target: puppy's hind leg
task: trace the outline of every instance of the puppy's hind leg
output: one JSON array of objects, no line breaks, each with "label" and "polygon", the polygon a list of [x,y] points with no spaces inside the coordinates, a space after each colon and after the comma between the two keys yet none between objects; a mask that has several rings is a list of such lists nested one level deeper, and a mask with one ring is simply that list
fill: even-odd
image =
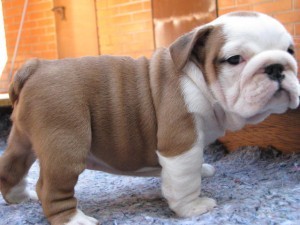
[{"label": "puppy's hind leg", "polygon": [[[77,208],[77,200],[74,196],[75,192],[74,188],[80,175],[86,167],[86,158],[89,151],[91,142],[90,131],[83,126],[66,129],[57,129],[54,131],[46,128],[42,131],[40,131],[40,136],[36,135],[33,144],[39,158],[40,164],[40,176],[37,185],[37,191],[39,198],[41,201],[44,213],[49,221],[53,225],[59,225],[63,224],[78,225],[82,224],[87,225],[93,225],[98,224],[97,220],[84,214],[84,213]],[[72,127],[71,123],[69,126]]]},{"label": "puppy's hind leg", "polygon": [[37,196],[35,191],[31,191],[27,189],[26,184],[27,186],[26,176],[31,166],[36,158],[34,154],[31,149],[31,144],[28,138],[20,131],[13,125],[8,141],[8,145],[4,153],[0,158],[0,189],[3,196],[5,200],[9,203],[19,203],[28,200],[32,199],[37,200]]}]

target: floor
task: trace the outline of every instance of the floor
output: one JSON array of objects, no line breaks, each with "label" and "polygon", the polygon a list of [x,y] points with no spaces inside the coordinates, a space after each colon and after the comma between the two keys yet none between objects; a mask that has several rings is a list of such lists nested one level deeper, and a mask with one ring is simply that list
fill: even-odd
[{"label": "floor", "polygon": [[[277,151],[273,149],[262,150],[256,147],[249,147],[241,148],[229,155],[221,144],[217,143],[206,149],[206,161],[212,163],[218,171],[214,177],[203,179],[203,195],[215,198],[218,202],[218,207],[212,211],[201,216],[185,219],[179,218],[169,209],[165,200],[160,195],[160,178],[144,178],[117,176],[100,172],[86,170],[81,176],[76,187],[76,195],[79,200],[79,206],[85,213],[98,219],[101,224],[110,224],[115,225],[128,224],[173,224],[188,225],[201,224],[205,225],[214,224],[243,224],[256,225],[273,224],[296,225],[300,224],[300,154],[282,155]],[[16,205],[7,205],[0,195],[0,225],[24,225],[37,224],[42,225],[48,223],[43,215],[40,203],[36,202],[29,202]],[[35,163],[29,174],[29,185],[33,189],[38,176],[39,170],[38,163]],[[6,144],[3,138],[0,142],[0,155]]]}]

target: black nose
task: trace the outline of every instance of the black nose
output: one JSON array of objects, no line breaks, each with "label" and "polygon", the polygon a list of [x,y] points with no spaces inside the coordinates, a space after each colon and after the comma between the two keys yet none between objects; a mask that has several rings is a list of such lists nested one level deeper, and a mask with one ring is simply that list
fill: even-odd
[{"label": "black nose", "polygon": [[265,72],[271,80],[279,81],[280,82],[284,79],[285,75],[283,74],[282,73],[284,69],[283,65],[279,64],[272,64],[270,65],[265,68]]}]

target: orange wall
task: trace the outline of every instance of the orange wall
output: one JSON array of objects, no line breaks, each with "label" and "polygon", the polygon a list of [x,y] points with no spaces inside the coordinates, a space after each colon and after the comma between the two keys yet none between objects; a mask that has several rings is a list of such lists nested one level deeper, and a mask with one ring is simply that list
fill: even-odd
[{"label": "orange wall", "polygon": [[96,17],[95,0],[54,0],[56,27],[58,57],[63,58],[99,55],[98,30],[97,28]]},{"label": "orange wall", "polygon": [[100,49],[101,54],[126,55],[130,55],[134,57],[143,56],[141,55],[150,56],[154,49],[153,27],[152,18],[152,13],[151,0],[96,0],[98,22]]},{"label": "orange wall", "polygon": [[[96,14],[97,18],[98,40],[101,54],[128,55],[135,57],[143,55],[150,56],[155,48],[151,0],[95,0]],[[50,59],[59,58],[58,50],[55,15],[52,11],[53,5],[53,0],[29,0],[28,10],[27,11],[17,59],[15,65],[16,70],[27,58],[37,57]],[[294,37],[296,45],[296,54],[300,66],[300,0],[218,0],[218,14],[221,15],[228,12],[239,10],[254,10],[266,13],[278,19],[284,24]],[[0,91],[6,91],[8,83],[7,79],[10,67],[10,62],[13,53],[22,12],[24,0],[2,0],[3,13],[5,28],[8,58],[8,62],[2,74],[0,81]]]},{"label": "orange wall", "polygon": [[[221,15],[230,12],[234,11],[247,10],[251,10],[262,12],[274,17],[284,24],[287,29],[293,36],[295,42],[296,48],[296,55],[299,66],[300,64],[300,0],[218,0],[218,14]],[[299,75],[300,73],[300,67],[299,69]]]},{"label": "orange wall", "polygon": [[[52,0],[29,0],[28,7],[25,19],[19,48],[14,68],[17,69],[27,58],[38,57],[52,59],[57,58],[57,48],[56,41],[55,22],[53,12],[50,10],[53,8],[53,4]],[[0,90],[7,87],[8,82],[7,79],[10,68],[10,63],[14,50],[15,45],[20,22],[24,3],[24,0],[2,0],[2,4],[7,48],[8,62],[2,74],[0,84]]]}]

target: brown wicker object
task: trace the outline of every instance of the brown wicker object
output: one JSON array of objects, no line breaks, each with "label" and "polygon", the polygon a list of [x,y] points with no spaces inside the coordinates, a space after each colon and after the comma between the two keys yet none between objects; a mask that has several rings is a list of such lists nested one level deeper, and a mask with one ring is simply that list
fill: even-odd
[{"label": "brown wicker object", "polygon": [[271,146],[285,153],[300,152],[300,107],[295,110],[291,110],[284,114],[278,115],[272,115],[263,122],[257,125],[249,125],[240,131],[236,132],[228,132],[225,136],[220,139],[231,152],[241,146],[252,146],[269,147]]}]

